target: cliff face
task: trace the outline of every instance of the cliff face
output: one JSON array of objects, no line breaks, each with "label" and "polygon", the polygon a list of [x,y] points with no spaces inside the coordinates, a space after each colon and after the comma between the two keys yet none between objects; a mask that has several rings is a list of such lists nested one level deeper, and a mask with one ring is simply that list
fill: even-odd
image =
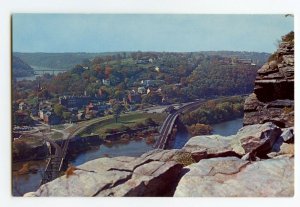
[{"label": "cliff face", "polygon": [[248,125],[260,123],[264,123],[270,121],[281,127],[292,127],[294,124],[294,33],[290,33],[283,37],[278,49],[270,58],[270,61],[264,65],[258,70],[258,74],[255,81],[254,93],[252,94],[246,99],[244,109],[245,114],[244,117],[244,125]]},{"label": "cliff face", "polygon": [[290,34],[285,36],[276,53],[272,56],[272,60],[267,63],[259,70],[255,83],[254,93],[247,98],[245,105],[244,127],[239,130],[236,135],[225,137],[219,135],[197,136],[191,138],[182,149],[166,150],[154,150],[144,154],[139,158],[128,157],[100,158],[86,163],[78,167],[74,174],[69,176],[65,175],[41,186],[36,192],[28,193],[24,196],[162,196],[188,196],[245,197],[272,197],[276,196],[289,197],[294,195],[294,132],[293,128],[294,120],[294,52],[293,39]]}]

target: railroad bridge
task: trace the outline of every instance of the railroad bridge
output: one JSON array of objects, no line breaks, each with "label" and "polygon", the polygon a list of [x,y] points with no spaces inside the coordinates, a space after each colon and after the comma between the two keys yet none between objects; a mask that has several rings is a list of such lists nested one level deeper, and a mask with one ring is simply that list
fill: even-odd
[{"label": "railroad bridge", "polygon": [[[50,139],[45,138],[48,143],[50,143],[50,156],[44,171],[43,176],[41,181],[41,185],[42,185],[53,180],[59,176],[62,169],[63,165],[66,155],[70,139],[71,136],[69,136],[66,140],[62,142],[62,146],[60,146],[56,143]],[[51,151],[52,147],[55,149],[54,153],[53,155]]]},{"label": "railroad bridge", "polygon": [[172,131],[176,121],[179,115],[185,111],[188,111],[198,107],[199,104],[203,103],[203,101],[198,101],[190,103],[189,103],[181,107],[177,110],[170,113],[165,120],[160,128],[159,133],[159,137],[157,141],[154,146],[154,148],[159,149],[166,149],[167,146],[170,138],[171,138]]}]

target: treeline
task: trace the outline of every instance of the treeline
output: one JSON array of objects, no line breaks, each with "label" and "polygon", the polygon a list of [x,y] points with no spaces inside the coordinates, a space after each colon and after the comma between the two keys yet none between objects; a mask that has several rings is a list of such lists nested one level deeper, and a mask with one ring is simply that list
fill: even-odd
[{"label": "treeline", "polygon": [[231,65],[225,65],[211,64],[211,62],[203,62],[203,64],[199,65],[192,73],[187,79],[187,86],[188,87],[184,88],[185,92],[189,97],[196,98],[207,97],[211,97],[215,95],[230,95],[243,94],[251,92],[254,86],[254,81],[256,76],[257,66],[253,66],[241,64]]},{"label": "treeline", "polygon": [[187,113],[185,113],[182,117],[181,115],[181,120],[185,125],[189,125],[189,126],[197,124],[214,124],[234,119],[240,117],[244,116],[243,115],[244,98],[240,96],[236,96],[234,97],[226,98],[222,100],[211,100],[206,102],[197,109],[191,112]]}]

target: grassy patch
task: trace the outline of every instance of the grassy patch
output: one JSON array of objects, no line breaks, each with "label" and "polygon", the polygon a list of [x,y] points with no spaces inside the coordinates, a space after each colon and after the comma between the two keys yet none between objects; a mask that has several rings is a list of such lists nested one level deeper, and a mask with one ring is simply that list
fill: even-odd
[{"label": "grassy patch", "polygon": [[192,157],[191,153],[187,152],[185,153],[181,153],[175,157],[174,157],[176,162],[177,162],[183,165],[183,166],[187,166],[196,162]]},{"label": "grassy patch", "polygon": [[63,134],[59,132],[54,132],[51,137],[51,138],[55,140],[55,139],[59,139],[63,138]]},{"label": "grassy patch", "polygon": [[123,131],[124,127],[134,128],[135,127],[139,124],[144,124],[145,120],[148,118],[150,118],[156,122],[156,123],[161,124],[165,118],[165,114],[160,114],[140,113],[132,113],[130,114],[122,114],[117,123],[116,123],[114,118],[111,117],[111,118],[104,120],[98,122],[86,127],[79,135],[82,136],[90,135],[91,133],[98,134],[101,136],[105,136],[109,130],[107,129],[113,129],[116,131]]},{"label": "grassy patch", "polygon": [[41,137],[32,136],[28,135],[23,136],[20,140],[21,141],[27,144],[27,145],[34,146],[38,146],[43,144],[44,143],[44,139]]},{"label": "grassy patch", "polygon": [[64,130],[65,128],[66,127],[62,124],[60,125],[52,125],[51,128],[53,129],[60,130]]}]

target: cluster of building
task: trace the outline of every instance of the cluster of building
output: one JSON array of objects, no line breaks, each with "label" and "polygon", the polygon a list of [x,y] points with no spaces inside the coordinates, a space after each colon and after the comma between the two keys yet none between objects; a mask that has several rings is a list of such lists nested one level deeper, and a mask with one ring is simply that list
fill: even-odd
[{"label": "cluster of building", "polygon": [[252,59],[246,58],[229,57],[221,57],[217,56],[219,57],[214,57],[214,60],[212,60],[216,63],[224,65],[232,65],[239,64],[255,66],[256,65],[253,61]]},{"label": "cluster of building", "polygon": [[236,63],[248,65],[252,65],[255,66],[256,64],[251,60],[253,59],[236,59]]},{"label": "cluster of building", "polygon": [[[67,121],[74,122],[101,116],[112,113],[112,104],[111,100],[107,102],[103,101],[101,95],[97,96],[88,96],[85,94],[78,96],[60,96],[58,102],[63,108],[63,112],[59,115],[54,112],[54,105],[51,101],[45,100],[39,100],[37,106],[29,106],[24,102],[19,103],[16,107],[15,113],[18,117],[22,124],[26,125],[25,121],[29,118],[34,117],[47,124],[52,125],[60,124]],[[141,103],[144,96],[151,94],[157,94],[161,96],[164,102],[161,87],[165,82],[161,80],[141,80],[137,86],[126,92],[126,96],[123,97],[123,100],[114,100],[113,99],[114,103],[119,102],[124,105],[126,105],[126,108],[131,111],[136,110],[136,105]],[[105,83],[105,85],[110,85],[109,80],[103,80]]]},{"label": "cluster of building", "polygon": [[139,59],[135,62],[138,64],[146,64],[153,63],[154,59],[152,58],[144,57]]}]

